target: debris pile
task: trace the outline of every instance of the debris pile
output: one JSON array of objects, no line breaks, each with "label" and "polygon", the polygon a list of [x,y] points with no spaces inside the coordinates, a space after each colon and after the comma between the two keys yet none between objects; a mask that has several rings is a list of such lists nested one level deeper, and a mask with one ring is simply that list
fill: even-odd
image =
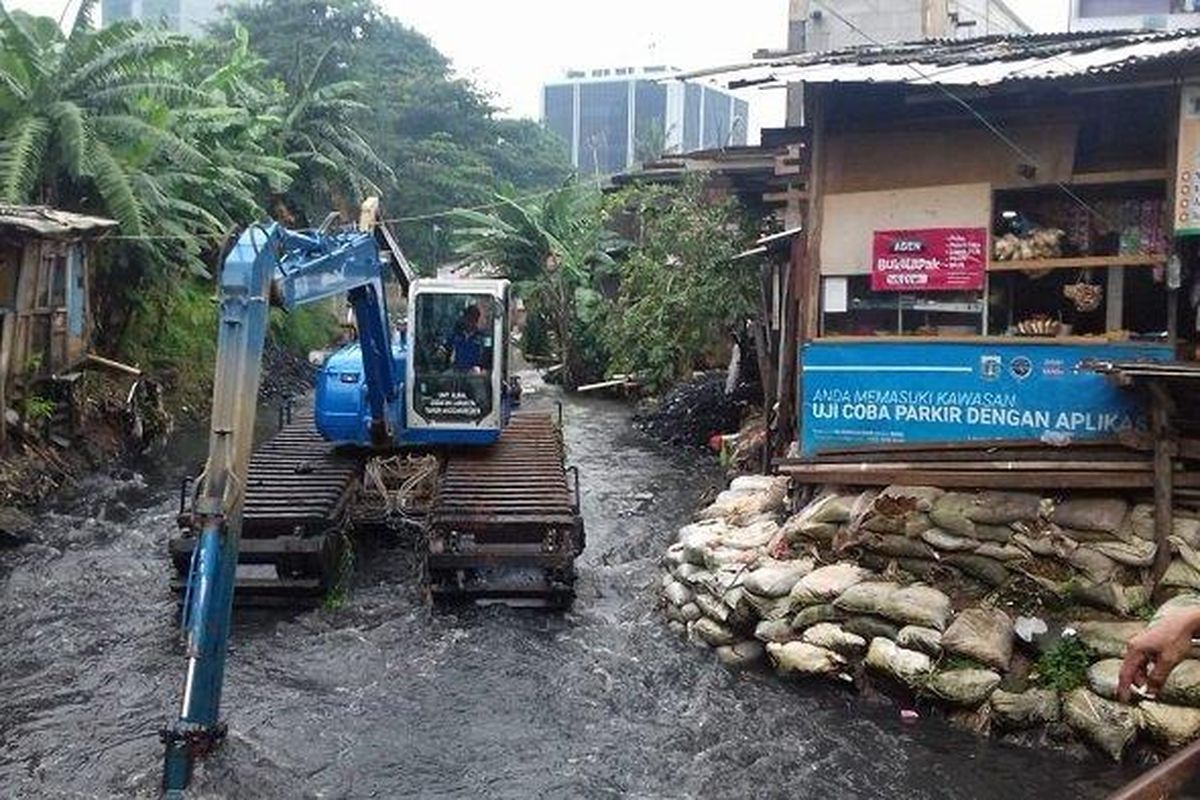
[{"label": "debris pile", "polygon": [[302,395],[312,390],[317,368],[306,359],[274,343],[268,342],[264,350],[261,381],[259,395],[262,400],[282,398],[294,395]]},{"label": "debris pile", "polygon": [[780,675],[888,687],[947,708],[951,717],[978,731],[1006,733],[1049,726],[1051,734],[1083,740],[1118,761],[1136,741],[1156,749],[1176,747],[1200,735],[1200,659],[1185,661],[1173,672],[1160,696],[1127,706],[1116,701],[1116,676],[1126,641],[1178,605],[1200,603],[1195,556],[1200,520],[1180,510],[1172,543],[1177,554],[1166,584],[1183,591],[1156,610],[1149,607],[1142,579],[1154,556],[1152,508],[1111,497],[1080,496],[1057,499],[1021,492],[948,492],[930,487],[895,487],[858,493],[826,489],[795,514],[787,518],[787,478],[740,477],[680,533],[665,555],[662,595],[670,627],[697,644],[714,649],[721,663],[740,667],[765,658]]},{"label": "debris pile", "polygon": [[726,393],[726,375],[722,372],[710,372],[698,376],[675,387],[665,394],[655,407],[635,416],[635,424],[646,433],[667,443],[679,446],[705,447],[714,435],[734,433],[739,430],[745,417],[756,404],[761,404],[761,391],[755,381],[740,381],[731,393]]}]

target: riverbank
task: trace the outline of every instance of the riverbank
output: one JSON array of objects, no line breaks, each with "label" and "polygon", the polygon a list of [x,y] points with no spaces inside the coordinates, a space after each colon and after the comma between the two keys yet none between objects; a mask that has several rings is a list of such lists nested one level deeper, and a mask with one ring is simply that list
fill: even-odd
[{"label": "riverbank", "polygon": [[[59,405],[71,407],[70,421],[44,420],[12,426],[9,451],[0,461],[0,509],[13,508],[28,511],[89,474],[128,470],[132,463],[149,452],[170,447],[170,438],[179,425],[193,429],[207,417],[211,394],[211,374],[206,384],[165,387],[156,376],[126,376],[88,369],[72,386],[70,400]],[[264,352],[263,375],[259,396],[261,401],[272,401],[310,391],[316,369],[302,356],[278,344],[269,344]],[[10,515],[8,524],[0,517],[0,532],[20,537],[17,515]]]},{"label": "riverbank", "polygon": [[1200,604],[1199,518],[1180,509],[1172,542],[1177,553],[1163,583],[1172,599],[1152,606],[1144,589],[1144,572],[1154,559],[1152,510],[1119,497],[1043,495],[1011,492],[947,492],[931,487],[890,487],[880,492],[828,488],[789,515],[786,478],[742,477],[680,530],[664,557],[662,603],[671,627],[733,668],[766,662],[785,679],[825,679],[897,697],[903,716],[916,720],[933,708],[970,731],[1034,744],[1083,742],[1111,760],[1149,761],[1200,736],[1200,659],[1177,666],[1159,697],[1125,704],[1116,701],[1116,678],[1126,641],[1178,606]]}]

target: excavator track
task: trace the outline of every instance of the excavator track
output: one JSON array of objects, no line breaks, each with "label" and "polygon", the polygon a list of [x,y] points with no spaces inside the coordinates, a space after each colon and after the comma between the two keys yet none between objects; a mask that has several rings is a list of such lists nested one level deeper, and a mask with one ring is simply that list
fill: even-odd
[{"label": "excavator track", "polygon": [[[279,431],[256,448],[250,461],[239,551],[239,572],[234,595],[239,604],[298,605],[318,603],[337,580],[352,508],[359,490],[365,455],[337,449],[318,434],[311,409],[298,410]],[[176,589],[184,591],[195,540],[186,503],[181,501],[180,525],[183,533],[170,541],[170,553],[177,572]],[[244,570],[243,565],[256,565]]]},{"label": "excavator track", "polygon": [[435,599],[492,602],[560,608],[568,606],[574,598],[575,560],[586,544],[578,500],[578,477],[572,485],[565,465],[562,435],[549,414],[526,412],[515,414],[494,446],[452,451],[445,456],[430,517],[428,568],[431,591]]}]

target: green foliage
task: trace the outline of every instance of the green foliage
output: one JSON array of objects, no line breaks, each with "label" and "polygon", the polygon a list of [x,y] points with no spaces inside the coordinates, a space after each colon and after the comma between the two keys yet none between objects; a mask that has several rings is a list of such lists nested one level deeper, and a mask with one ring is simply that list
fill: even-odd
[{"label": "green foliage", "polygon": [[1063,693],[1083,685],[1086,680],[1086,674],[1094,655],[1085,644],[1076,637],[1062,638],[1055,647],[1043,653],[1037,661],[1033,676],[1036,683],[1045,688],[1054,688]]},{"label": "green foliage", "polygon": [[605,205],[608,222],[632,243],[620,262],[619,285],[615,300],[607,312],[604,340],[613,357],[610,372],[635,373],[648,385],[657,390],[692,372],[705,349],[726,337],[729,328],[751,315],[759,277],[753,268],[731,261],[753,233],[734,200],[717,201],[707,197],[702,183],[695,179],[679,186],[636,185],[609,196]]},{"label": "green foliage", "polygon": [[27,422],[34,423],[47,419],[52,415],[55,409],[56,405],[53,401],[40,395],[32,394],[25,398],[22,411],[22,416]]},{"label": "green foliage", "polygon": [[599,336],[606,308],[599,288],[616,270],[611,254],[619,242],[603,225],[600,193],[590,187],[570,182],[556,190],[520,201],[502,197],[491,212],[461,211],[453,215],[455,254],[466,262],[513,280],[516,292],[525,299],[533,330],[543,333],[555,357],[565,365],[564,383],[571,388],[601,374],[608,355]]},{"label": "green foliage", "polygon": [[316,305],[300,307],[287,314],[278,309],[272,309],[270,323],[270,336],[273,341],[296,355],[305,356],[310,352],[328,346],[336,337],[340,330],[339,324],[328,304],[324,303]]},{"label": "green foliage", "polygon": [[193,407],[201,407],[208,399],[216,351],[217,311],[213,289],[199,278],[180,282],[174,292],[146,295],[131,310],[130,321],[120,345],[120,351],[127,360],[162,377],[168,389]]}]

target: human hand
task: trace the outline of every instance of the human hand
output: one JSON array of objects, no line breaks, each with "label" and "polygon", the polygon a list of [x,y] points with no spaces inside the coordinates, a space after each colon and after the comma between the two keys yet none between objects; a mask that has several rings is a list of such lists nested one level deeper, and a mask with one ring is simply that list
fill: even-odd
[{"label": "human hand", "polygon": [[1186,657],[1192,646],[1192,634],[1200,624],[1200,611],[1188,610],[1169,615],[1158,623],[1139,634],[1128,642],[1119,675],[1118,696],[1122,702],[1129,702],[1131,686],[1144,686],[1152,693],[1159,691],[1173,668]]}]

